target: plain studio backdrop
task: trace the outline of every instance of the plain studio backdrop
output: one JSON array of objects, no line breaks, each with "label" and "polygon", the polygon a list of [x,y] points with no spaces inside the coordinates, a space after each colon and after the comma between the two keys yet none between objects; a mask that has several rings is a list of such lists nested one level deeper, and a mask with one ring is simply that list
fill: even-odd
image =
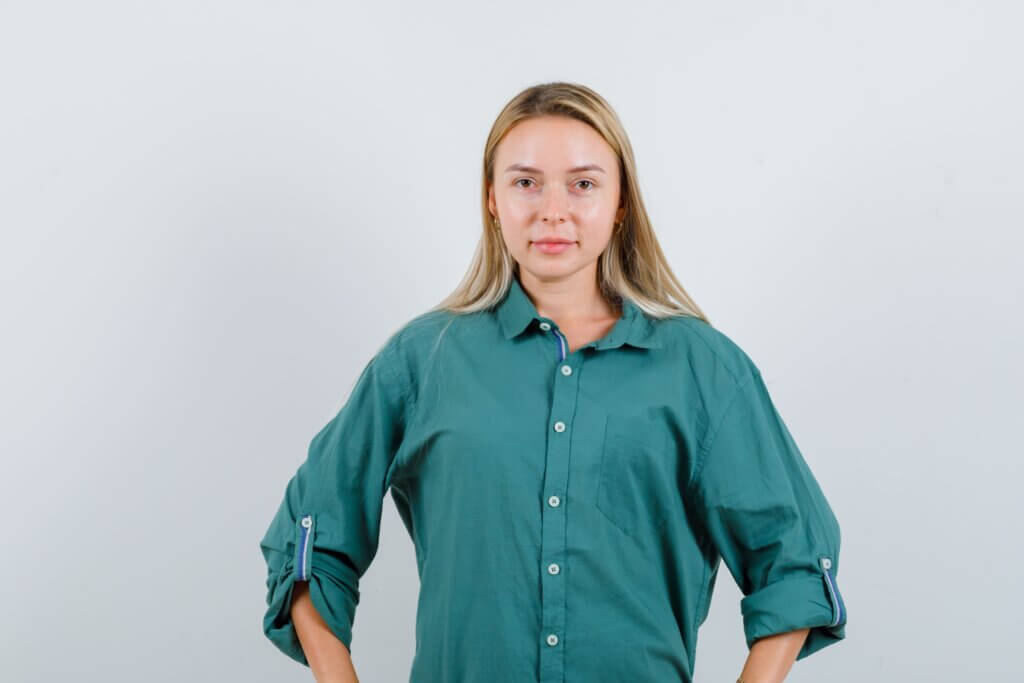
[{"label": "plain studio backdrop", "polygon": [[[485,134],[504,103],[523,87],[550,80],[580,81],[604,95],[621,116],[637,153],[642,194],[671,264],[711,321],[751,355],[840,520],[843,541],[839,582],[850,613],[846,640],[795,664],[787,681],[806,682],[1006,680],[1020,675],[1022,314],[1024,56],[1021,5],[1011,2],[442,3],[178,2],[6,3],[0,12],[0,304],[4,625],[0,629],[0,676],[5,681],[309,681],[311,672],[278,652],[262,633],[266,574],[258,544],[313,436],[342,406],[360,370],[392,331],[439,301],[461,279],[481,230],[479,171]],[[352,653],[363,681],[405,681],[412,661],[418,584],[413,546],[388,495],[377,557],[362,581]],[[697,648],[697,681],[734,681],[746,656],[737,588],[724,565]]]}]

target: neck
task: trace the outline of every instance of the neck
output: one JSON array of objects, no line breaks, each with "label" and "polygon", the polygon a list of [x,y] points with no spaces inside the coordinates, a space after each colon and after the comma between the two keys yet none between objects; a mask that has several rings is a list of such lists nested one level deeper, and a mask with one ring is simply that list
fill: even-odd
[{"label": "neck", "polygon": [[565,277],[549,279],[539,278],[528,271],[519,269],[519,281],[524,291],[542,316],[557,320],[559,324],[604,319],[617,316],[619,311],[603,298],[597,285],[595,265]]}]

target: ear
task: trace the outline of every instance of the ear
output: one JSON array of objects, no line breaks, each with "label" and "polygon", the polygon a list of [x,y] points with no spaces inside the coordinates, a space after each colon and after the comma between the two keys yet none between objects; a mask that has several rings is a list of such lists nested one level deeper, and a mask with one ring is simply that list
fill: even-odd
[{"label": "ear", "polygon": [[626,212],[626,206],[620,206],[616,213],[615,221],[620,222],[624,219]]},{"label": "ear", "polygon": [[494,187],[491,183],[488,188],[488,208],[493,218],[496,214],[496,204],[494,192]]}]

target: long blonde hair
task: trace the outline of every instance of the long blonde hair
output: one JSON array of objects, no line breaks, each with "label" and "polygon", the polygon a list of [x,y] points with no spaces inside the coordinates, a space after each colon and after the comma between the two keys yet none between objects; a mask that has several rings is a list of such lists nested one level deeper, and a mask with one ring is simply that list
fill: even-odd
[{"label": "long blonde hair", "polygon": [[431,310],[445,310],[455,313],[470,313],[490,308],[502,300],[518,268],[494,223],[488,207],[489,186],[494,182],[494,160],[498,144],[512,127],[526,119],[547,115],[567,116],[588,124],[598,132],[615,152],[619,159],[621,196],[626,211],[621,225],[614,231],[607,247],[598,260],[598,288],[610,302],[618,303],[622,297],[629,298],[641,309],[653,317],[692,316],[710,322],[674,275],[657,240],[641,197],[633,151],[618,116],[601,96],[586,86],[564,82],[552,82],[532,86],[517,94],[500,112],[487,138],[483,158],[482,191],[483,231],[468,270],[455,290]]}]

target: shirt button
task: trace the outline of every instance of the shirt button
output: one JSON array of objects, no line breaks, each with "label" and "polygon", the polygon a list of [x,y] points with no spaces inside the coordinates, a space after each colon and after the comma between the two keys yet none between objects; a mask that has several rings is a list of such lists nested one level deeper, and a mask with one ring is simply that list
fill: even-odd
[{"label": "shirt button", "polygon": [[548,566],[548,570],[549,574],[556,575],[559,573],[560,569],[559,565],[557,563],[553,563]]},{"label": "shirt button", "polygon": [[310,528],[312,524],[312,522],[311,517],[307,516],[301,520],[301,525],[306,528]]},{"label": "shirt button", "polygon": [[560,421],[558,421],[554,424],[554,428],[556,432],[562,432],[566,429],[564,422]]},{"label": "shirt button", "polygon": [[830,569],[831,567],[831,560],[828,558],[823,558],[822,560],[822,564],[825,569]]},{"label": "shirt button", "polygon": [[562,367],[561,365],[561,370],[562,374],[566,376],[571,375],[572,371],[572,368],[568,365],[563,365]]},{"label": "shirt button", "polygon": [[548,504],[552,507],[558,507],[560,503],[560,498],[556,495],[551,495],[548,500]]},{"label": "shirt button", "polygon": [[547,643],[549,646],[553,646],[557,645],[558,641],[558,636],[552,633],[547,636]]},{"label": "shirt button", "polygon": [[543,331],[548,331],[551,329],[551,325],[549,323],[545,322],[541,322],[539,325],[540,329],[545,330]]}]

